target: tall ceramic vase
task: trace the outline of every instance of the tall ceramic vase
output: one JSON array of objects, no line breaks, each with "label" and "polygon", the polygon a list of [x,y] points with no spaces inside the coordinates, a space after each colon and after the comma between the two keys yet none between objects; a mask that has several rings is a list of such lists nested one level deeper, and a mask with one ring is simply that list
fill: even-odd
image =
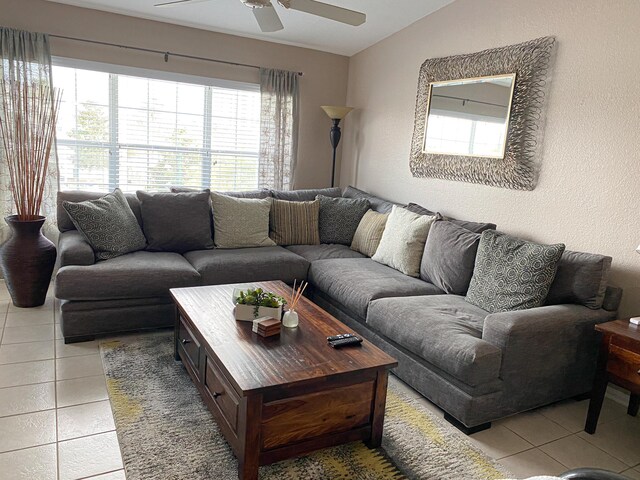
[{"label": "tall ceramic vase", "polygon": [[11,237],[0,247],[0,262],[6,284],[14,305],[18,307],[35,307],[44,304],[51,279],[56,259],[56,246],[42,234],[41,230],[46,217],[40,216],[32,220],[19,220],[17,214],[4,218],[11,229]]}]

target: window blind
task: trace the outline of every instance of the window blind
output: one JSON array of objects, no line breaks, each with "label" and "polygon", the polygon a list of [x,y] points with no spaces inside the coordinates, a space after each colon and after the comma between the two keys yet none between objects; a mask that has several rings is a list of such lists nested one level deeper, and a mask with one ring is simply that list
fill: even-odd
[{"label": "window blind", "polygon": [[229,88],[180,82],[59,66],[53,66],[54,85],[64,90],[57,128],[57,138],[61,189],[107,191],[117,187],[129,193],[137,190],[164,191],[174,185],[221,190],[245,190],[258,188],[258,161],[260,137],[260,87]]}]

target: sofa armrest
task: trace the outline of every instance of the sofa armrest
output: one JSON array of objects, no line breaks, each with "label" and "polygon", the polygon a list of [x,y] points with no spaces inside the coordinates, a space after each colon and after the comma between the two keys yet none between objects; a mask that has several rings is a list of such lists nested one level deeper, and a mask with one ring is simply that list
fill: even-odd
[{"label": "sofa armrest", "polygon": [[95,257],[93,249],[81,232],[75,230],[71,230],[60,233],[58,241],[58,254],[61,267],[72,265],[93,265],[95,262]]},{"label": "sofa armrest", "polygon": [[588,375],[592,369],[596,358],[598,337],[594,329],[595,324],[615,319],[618,314],[601,309],[593,310],[581,305],[564,304],[545,306],[529,309],[491,314],[486,317],[483,328],[483,339],[501,349],[503,361],[500,376],[504,379],[517,379],[527,372],[539,378],[551,377],[557,375],[558,371],[574,368]]}]

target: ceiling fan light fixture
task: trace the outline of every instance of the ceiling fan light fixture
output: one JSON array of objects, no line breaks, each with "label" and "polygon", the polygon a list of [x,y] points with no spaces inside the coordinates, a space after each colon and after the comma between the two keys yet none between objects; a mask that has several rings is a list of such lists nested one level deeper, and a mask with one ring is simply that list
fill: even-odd
[{"label": "ceiling fan light fixture", "polygon": [[252,8],[260,8],[267,7],[271,6],[271,0],[240,0],[244,5],[249,7]]}]

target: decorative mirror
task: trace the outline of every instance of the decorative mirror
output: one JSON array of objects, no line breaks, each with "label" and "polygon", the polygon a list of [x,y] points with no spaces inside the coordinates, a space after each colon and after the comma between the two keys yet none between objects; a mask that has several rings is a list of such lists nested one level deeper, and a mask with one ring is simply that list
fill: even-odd
[{"label": "decorative mirror", "polygon": [[420,71],[411,153],[410,166],[413,176],[437,178],[478,183],[507,188],[526,190],[534,189],[537,181],[544,115],[544,106],[548,82],[551,55],[555,41],[554,37],[544,37],[524,43],[470,54],[425,60]]},{"label": "decorative mirror", "polygon": [[516,75],[508,74],[485,77],[436,82],[431,83],[426,118],[423,152],[427,153],[471,156],[493,158],[504,158],[508,125]]}]

